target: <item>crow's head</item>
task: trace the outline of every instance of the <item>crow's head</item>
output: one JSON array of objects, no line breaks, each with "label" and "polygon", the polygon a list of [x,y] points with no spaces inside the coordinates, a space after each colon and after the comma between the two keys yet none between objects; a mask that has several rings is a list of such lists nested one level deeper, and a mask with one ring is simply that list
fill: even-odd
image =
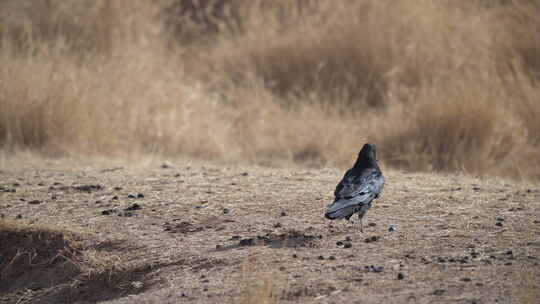
[{"label": "crow's head", "polygon": [[374,144],[366,143],[362,148],[360,152],[359,153],[359,159],[366,160],[375,161],[377,160],[376,153],[376,147]]}]

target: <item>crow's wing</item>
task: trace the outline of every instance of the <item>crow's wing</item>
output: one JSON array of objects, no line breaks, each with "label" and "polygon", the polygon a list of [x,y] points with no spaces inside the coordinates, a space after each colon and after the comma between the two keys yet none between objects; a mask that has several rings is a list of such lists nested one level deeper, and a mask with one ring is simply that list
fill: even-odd
[{"label": "crow's wing", "polygon": [[355,173],[354,170],[348,170],[343,178],[337,186],[334,193],[336,201],[342,199],[352,199],[353,197],[357,200],[361,197],[377,196],[382,190],[384,183],[384,178],[380,172],[380,171],[375,168],[369,168],[371,169],[366,169],[359,173]]}]

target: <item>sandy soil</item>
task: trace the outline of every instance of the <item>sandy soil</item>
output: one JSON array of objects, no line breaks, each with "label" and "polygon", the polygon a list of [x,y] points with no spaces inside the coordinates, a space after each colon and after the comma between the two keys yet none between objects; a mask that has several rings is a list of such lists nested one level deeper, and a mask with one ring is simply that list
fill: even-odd
[{"label": "sandy soil", "polygon": [[[81,264],[103,262],[104,270],[99,282],[83,279],[88,273],[81,271],[59,278],[58,272],[66,273],[57,262],[47,262],[48,274],[0,270],[0,303],[79,303],[105,301],[112,303],[235,303],[239,302],[284,303],[537,303],[540,296],[540,186],[499,179],[478,179],[466,176],[407,173],[383,169],[387,181],[383,194],[364,219],[364,233],[351,223],[327,221],[323,216],[325,207],[332,199],[332,191],[344,172],[337,169],[273,168],[184,161],[163,162],[157,161],[132,165],[88,161],[84,163],[68,160],[41,162],[2,162],[0,169],[0,214],[5,225],[0,232],[7,239],[8,227],[32,227],[74,232],[80,240]],[[0,249],[3,261],[12,260],[18,242]],[[93,265],[94,273],[100,273],[100,266]]]}]

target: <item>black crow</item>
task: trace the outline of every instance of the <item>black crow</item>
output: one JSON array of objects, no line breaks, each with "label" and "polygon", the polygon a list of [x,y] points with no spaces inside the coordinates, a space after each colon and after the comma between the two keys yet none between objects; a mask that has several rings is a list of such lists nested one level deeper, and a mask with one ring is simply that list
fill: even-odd
[{"label": "black crow", "polygon": [[334,194],[335,198],[334,202],[327,207],[325,217],[332,220],[346,218],[348,221],[354,213],[358,213],[358,217],[360,222],[362,232],[363,232],[362,219],[370,208],[373,200],[378,198],[383,189],[384,183],[384,178],[377,163],[376,152],[375,145],[366,143],[361,150],[353,167],[346,172],[343,178],[336,187]]}]

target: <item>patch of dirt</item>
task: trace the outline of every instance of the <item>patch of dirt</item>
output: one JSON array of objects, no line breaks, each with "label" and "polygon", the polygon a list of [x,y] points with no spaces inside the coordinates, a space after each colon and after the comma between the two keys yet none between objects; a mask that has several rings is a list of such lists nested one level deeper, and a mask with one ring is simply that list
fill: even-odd
[{"label": "patch of dirt", "polygon": [[112,251],[119,246],[119,242],[106,243],[87,240],[76,234],[54,230],[35,228],[22,228],[14,223],[0,223],[0,279],[0,302],[15,303],[94,303],[98,301],[108,300],[143,291],[149,287],[149,273],[153,270],[147,266],[125,269],[117,269],[109,267],[99,270],[86,255],[87,251],[97,251],[101,249]]},{"label": "patch of dirt", "polygon": [[255,246],[260,245],[267,246],[271,248],[294,248],[299,247],[318,248],[318,240],[322,239],[322,235],[317,236],[309,235],[299,231],[295,230],[290,230],[285,233],[279,234],[265,234],[267,235],[253,237],[241,239],[238,244],[238,246]]},{"label": "patch of dirt", "polygon": [[[163,170],[161,160],[140,165],[86,163],[61,160],[45,162],[10,162],[0,181],[0,223],[16,223],[17,229],[0,224],[0,266],[1,280],[0,303],[110,303],[249,303],[245,295],[268,295],[281,303],[440,303],[536,303],[539,297],[540,269],[540,203],[536,185],[500,179],[402,172],[383,169],[387,182],[383,193],[366,215],[362,234],[357,223],[327,221],[324,210],[333,197],[334,186],[343,177],[343,169],[270,168],[178,160]],[[76,190],[70,186],[61,192],[63,185],[104,185]],[[102,170],[122,165],[123,170]],[[32,228],[52,226],[57,230]],[[75,234],[67,231],[85,231]]]}]

